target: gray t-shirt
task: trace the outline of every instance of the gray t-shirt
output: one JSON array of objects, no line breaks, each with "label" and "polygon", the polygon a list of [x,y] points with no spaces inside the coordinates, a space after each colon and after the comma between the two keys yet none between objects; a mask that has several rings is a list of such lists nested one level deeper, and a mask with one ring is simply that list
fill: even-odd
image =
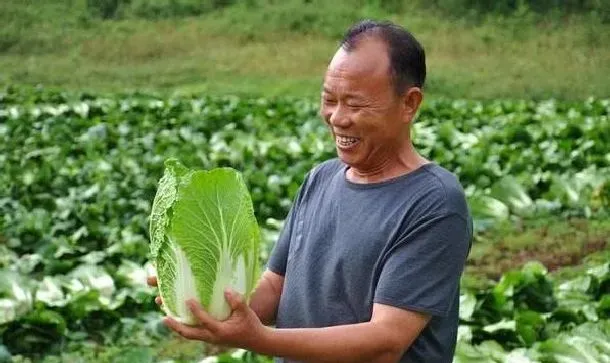
[{"label": "gray t-shirt", "polygon": [[[320,164],[309,172],[292,206],[279,239],[269,259],[268,269],[285,277],[276,324],[277,328],[312,328],[365,322],[370,320],[374,302],[432,314],[432,320],[403,356],[399,362],[436,363],[451,363],[455,349],[459,304],[459,283],[472,238],[472,224],[463,190],[455,176],[435,163],[429,163],[412,172],[381,183],[358,184],[348,181],[344,175],[348,167],[336,158]],[[289,361],[276,359],[279,363]]]}]

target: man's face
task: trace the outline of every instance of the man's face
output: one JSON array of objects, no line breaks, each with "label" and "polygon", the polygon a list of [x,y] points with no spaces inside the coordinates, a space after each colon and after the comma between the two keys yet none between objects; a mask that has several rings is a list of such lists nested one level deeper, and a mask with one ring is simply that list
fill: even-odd
[{"label": "man's face", "polygon": [[396,157],[397,151],[404,139],[406,131],[403,100],[396,95],[391,81],[386,43],[374,38],[366,38],[361,40],[357,47],[349,53],[340,48],[332,59],[325,76],[321,104],[321,114],[332,132],[339,158],[349,166],[365,171],[382,167]]}]

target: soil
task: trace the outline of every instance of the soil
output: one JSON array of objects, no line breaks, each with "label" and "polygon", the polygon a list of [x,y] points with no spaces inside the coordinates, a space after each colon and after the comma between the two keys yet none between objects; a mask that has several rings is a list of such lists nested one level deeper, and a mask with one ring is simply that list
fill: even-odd
[{"label": "soil", "polygon": [[588,233],[587,228],[579,223],[570,223],[569,228],[559,233],[551,233],[552,227],[543,227],[533,231],[529,231],[532,242],[528,242],[525,246],[516,245],[515,241],[518,237],[508,235],[497,241],[492,241],[492,245],[485,248],[485,252],[469,259],[466,269],[467,273],[496,280],[506,271],[518,268],[529,261],[536,260],[544,264],[550,272],[565,266],[572,266],[580,264],[585,257],[593,253],[610,248],[610,231],[604,230]]}]

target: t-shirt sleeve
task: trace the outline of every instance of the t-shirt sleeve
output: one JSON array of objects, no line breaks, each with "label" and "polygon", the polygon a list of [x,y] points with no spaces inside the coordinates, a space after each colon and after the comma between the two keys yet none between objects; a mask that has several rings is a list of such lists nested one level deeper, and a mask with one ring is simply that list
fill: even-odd
[{"label": "t-shirt sleeve", "polygon": [[471,233],[468,221],[458,214],[450,214],[428,218],[424,222],[418,223],[417,227],[405,233],[389,251],[385,260],[375,292],[374,302],[426,313],[436,316],[446,317],[449,313],[456,295],[470,245]]},{"label": "t-shirt sleeve", "polygon": [[309,177],[309,172],[305,177],[304,181],[301,186],[289,211],[278,239],[271,252],[268,260],[267,267],[268,269],[277,274],[284,276],[285,274],[290,245],[294,228],[293,226],[297,218],[296,215],[298,211]]},{"label": "t-shirt sleeve", "polygon": [[280,233],[279,237],[270,254],[267,265],[268,269],[277,274],[285,276],[287,260],[289,252],[290,240],[292,235],[294,216],[296,212],[296,205],[293,204],[286,219],[283,227]]}]

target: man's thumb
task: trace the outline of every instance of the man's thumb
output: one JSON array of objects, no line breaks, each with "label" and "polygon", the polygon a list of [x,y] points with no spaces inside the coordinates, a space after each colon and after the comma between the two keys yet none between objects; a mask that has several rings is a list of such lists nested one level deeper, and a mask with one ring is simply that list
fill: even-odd
[{"label": "man's thumb", "polygon": [[225,292],[225,297],[228,303],[232,310],[238,310],[244,307],[243,296],[237,292],[231,289],[227,289]]}]

